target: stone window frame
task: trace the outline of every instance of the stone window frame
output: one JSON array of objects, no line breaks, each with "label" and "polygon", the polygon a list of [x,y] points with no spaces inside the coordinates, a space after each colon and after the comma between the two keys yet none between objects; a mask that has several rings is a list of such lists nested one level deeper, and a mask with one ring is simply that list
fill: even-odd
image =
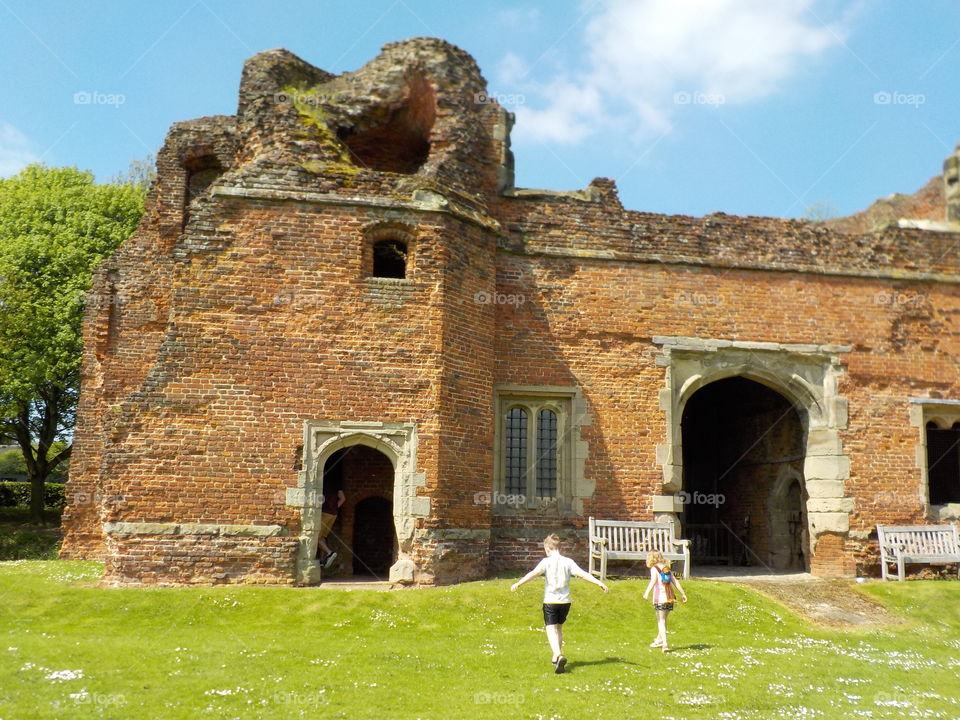
[{"label": "stone window frame", "polygon": [[[416,257],[416,241],[415,228],[405,223],[387,223],[379,222],[364,229],[361,263],[362,275],[365,281],[379,284],[402,285],[412,285],[415,279]],[[374,246],[386,241],[392,241],[402,243],[406,252],[405,273],[403,278],[386,277],[374,275]]]},{"label": "stone window frame", "polygon": [[933,422],[942,428],[949,428],[956,422],[960,422],[960,400],[929,398],[910,398],[910,425],[918,429],[918,439],[915,455],[916,465],[920,474],[920,485],[917,499],[922,506],[927,519],[934,522],[960,521],[960,502],[935,505],[930,504],[926,429],[929,422]]},{"label": "stone window frame", "polygon": [[[495,514],[514,514],[529,511],[556,511],[564,515],[579,515],[583,513],[583,500],[592,496],[595,484],[583,477],[588,448],[581,436],[581,428],[590,425],[592,420],[586,409],[586,404],[578,387],[547,386],[498,385],[494,391],[494,469],[493,488],[497,499],[503,498],[505,502],[490,502]],[[527,441],[527,491],[522,501],[506,497],[505,457],[506,445],[504,441],[506,412],[515,407],[522,407],[528,414]],[[537,444],[537,416],[545,408],[557,414],[558,436],[557,459],[557,484],[555,497],[544,498],[536,495],[537,474],[535,457]]]}]

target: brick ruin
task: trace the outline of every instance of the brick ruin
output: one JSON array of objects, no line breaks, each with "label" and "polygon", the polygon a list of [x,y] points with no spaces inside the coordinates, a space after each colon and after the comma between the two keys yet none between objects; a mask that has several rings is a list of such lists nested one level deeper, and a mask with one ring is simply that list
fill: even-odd
[{"label": "brick ruin", "polygon": [[471,56],[438,39],[395,42],[358,71],[332,76],[282,49],[261,53],[244,64],[237,113],[174,124],[157,159],[158,174],[141,227],[98,272],[87,305],[82,389],[64,523],[63,558],[102,559],[107,583],[317,583],[323,574],[315,558],[323,476],[338,465],[348,500],[333,532],[343,560],[333,573],[373,571],[403,582],[450,583],[532,564],[547,531],[560,531],[583,562],[587,517],[671,521],[694,542],[694,561],[809,569],[820,576],[876,572],[875,525],[951,521],[960,517],[957,454],[944,451],[960,432],[960,336],[958,155],[947,160],[944,176],[913,198],[895,197],[851,218],[819,222],[714,214],[698,218],[625,210],[607,178],[572,193],[515,188],[509,140],[513,117],[486,96],[485,82]]}]

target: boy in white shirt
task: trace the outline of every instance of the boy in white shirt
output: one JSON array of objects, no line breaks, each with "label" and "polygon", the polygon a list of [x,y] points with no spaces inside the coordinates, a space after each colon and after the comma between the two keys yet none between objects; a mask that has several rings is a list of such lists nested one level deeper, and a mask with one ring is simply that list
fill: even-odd
[{"label": "boy in white shirt", "polygon": [[562,654],[562,626],[568,615],[571,601],[569,587],[570,576],[577,576],[598,586],[606,593],[610,590],[606,585],[581,569],[571,558],[561,555],[559,551],[560,537],[554,533],[544,539],[543,545],[546,557],[530,572],[510,587],[511,592],[515,592],[522,585],[540,575],[545,575],[545,584],[543,604],[543,615],[547,637],[552,653],[552,662],[555,673],[563,673],[567,660]]}]

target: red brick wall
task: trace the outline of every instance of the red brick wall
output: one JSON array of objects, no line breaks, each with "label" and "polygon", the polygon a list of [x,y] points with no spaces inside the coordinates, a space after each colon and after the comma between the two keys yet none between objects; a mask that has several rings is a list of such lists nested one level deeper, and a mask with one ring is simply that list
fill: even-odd
[{"label": "red brick wall", "polygon": [[[498,258],[499,291],[524,296],[524,304],[498,306],[496,377],[498,383],[580,385],[594,420],[583,433],[591,448],[585,473],[598,484],[585,515],[651,520],[650,496],[660,493],[661,472],[655,458],[655,446],[666,441],[666,427],[657,392],[665,386],[664,369],[656,365],[652,336],[669,335],[739,340],[851,345],[838,393],[850,401],[849,425],[841,434],[844,452],[851,457],[851,476],[846,482],[847,494],[856,499],[850,529],[868,531],[878,523],[913,523],[922,521],[924,509],[919,502],[920,475],[915,458],[918,430],[909,424],[909,397],[958,397],[958,286],[953,284],[780,271],[785,261],[800,267],[818,264],[837,273],[875,269],[880,257],[908,268],[941,269],[958,262],[954,236],[896,231],[889,235],[863,238],[809,231],[811,246],[819,248],[819,257],[799,248],[798,223],[764,219],[655,217],[569,202],[544,202],[538,207],[516,201],[512,226],[523,245],[507,243]],[[625,262],[616,259],[556,257],[558,246],[570,253],[587,250],[649,253],[632,219],[638,218],[664,232],[661,255],[675,254],[678,263]],[[745,263],[769,263],[771,271],[689,266],[678,261],[726,264],[734,258]],[[828,539],[813,567],[850,570],[849,556],[827,554]],[[682,245],[677,235],[684,230],[701,233]],[[565,527],[579,526],[580,518],[559,521]],[[779,227],[783,233],[768,240],[763,236]],[[786,253],[797,244],[797,255]]]}]

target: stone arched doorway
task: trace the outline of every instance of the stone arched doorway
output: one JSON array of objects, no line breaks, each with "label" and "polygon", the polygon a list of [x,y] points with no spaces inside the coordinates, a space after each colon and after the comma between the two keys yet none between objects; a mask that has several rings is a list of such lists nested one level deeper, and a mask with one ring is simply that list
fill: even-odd
[{"label": "stone arched doorway", "polygon": [[369,497],[378,497],[389,503],[393,529],[391,537],[381,513],[376,543],[384,555],[389,546],[391,558],[397,561],[389,569],[390,580],[413,581],[416,570],[411,560],[416,518],[429,516],[430,498],[418,496],[418,491],[425,483],[425,476],[417,471],[417,433],[415,424],[361,421],[307,421],[304,428],[303,469],[299,472],[297,487],[285,490],[286,505],[300,509],[301,529],[296,560],[297,581],[302,585],[320,582],[322,572],[316,557],[323,499],[323,477],[329,459],[339,452],[348,459],[352,453],[358,470],[345,466],[344,490],[348,498],[334,528],[342,547],[349,549],[339,561],[342,572],[351,572],[353,565],[354,524],[356,505]]},{"label": "stone arched doorway", "polygon": [[[804,566],[817,575],[850,575],[854,569],[853,558],[838,551],[850,536],[850,517],[854,500],[847,495],[846,482],[849,477],[849,460],[843,449],[841,433],[847,426],[847,400],[839,394],[840,377],[845,373],[841,358],[851,347],[838,345],[816,345],[660,336],[653,340],[662,349],[655,362],[666,370],[666,384],[660,394],[660,406],[665,416],[665,441],[657,447],[657,458],[664,474],[661,493],[650,498],[655,521],[675,523],[678,535],[684,512],[685,473],[682,421],[688,403],[703,389],[723,379],[742,378],[761,384],[792,405],[804,425],[803,461],[796,490],[788,483],[769,487],[767,501],[775,519],[796,504],[797,489],[800,495],[800,542]],[[777,528],[767,512],[766,518],[775,537],[796,536],[790,517]],[[782,551],[764,562],[785,563]],[[693,553],[692,562],[694,568],[704,560]]]},{"label": "stone arched doorway", "polygon": [[[681,423],[683,456],[682,535],[691,539],[697,564],[755,565],[776,568],[806,569],[803,564],[809,553],[802,547],[802,475],[805,457],[805,419],[784,396],[762,383],[743,377],[729,377],[703,386],[690,397],[684,408]],[[792,485],[781,480],[785,470],[794,481]]]}]

